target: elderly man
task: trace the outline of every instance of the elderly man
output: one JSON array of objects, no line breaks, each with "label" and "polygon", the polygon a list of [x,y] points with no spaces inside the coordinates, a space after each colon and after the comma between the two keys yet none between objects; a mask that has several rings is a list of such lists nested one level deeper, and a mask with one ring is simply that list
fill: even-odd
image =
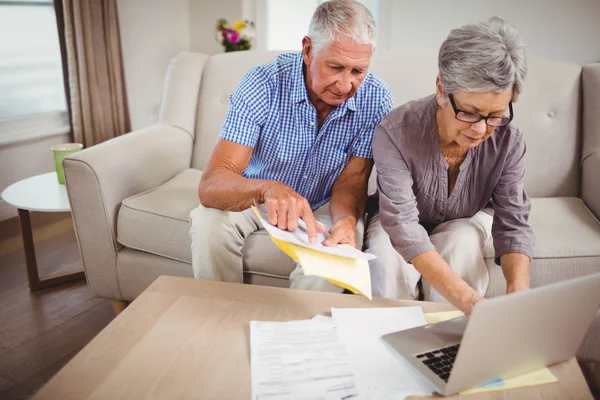
[{"label": "elderly man", "polygon": [[[392,97],[388,85],[368,71],[370,59],[375,46],[375,22],[369,11],[357,1],[329,1],[320,5],[313,15],[307,36],[302,39],[302,53],[280,55],[270,62],[249,71],[231,96],[229,108],[220,135],[199,185],[200,206],[190,214],[194,277],[243,283],[242,249],[246,237],[262,227],[250,207],[254,202],[266,204],[270,223],[288,231],[297,230],[299,217],[306,223],[309,239],[314,243],[318,232],[330,231],[324,245],[347,244],[361,249],[364,226],[362,221],[367,195],[367,182],[373,165],[371,144],[374,129],[392,107]],[[290,287],[341,292],[340,288],[320,278],[304,276],[298,265],[290,277]]]}]

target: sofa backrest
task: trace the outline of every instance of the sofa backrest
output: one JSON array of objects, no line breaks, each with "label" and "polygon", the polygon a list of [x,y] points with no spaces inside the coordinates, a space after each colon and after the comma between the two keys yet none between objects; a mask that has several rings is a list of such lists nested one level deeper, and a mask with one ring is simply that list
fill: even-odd
[{"label": "sofa backrest", "polygon": [[[519,100],[514,106],[515,118],[514,122],[524,133],[527,142],[526,173],[526,189],[531,197],[578,196],[580,187],[581,129],[581,101],[580,86],[581,66],[541,60],[530,60],[528,74],[524,91]],[[276,56],[278,52],[249,51],[212,56],[205,62],[199,96],[192,167],[203,169],[216,141],[228,107],[229,96],[247,71],[254,66],[265,63]],[[437,54],[413,54],[389,51],[377,51],[372,59],[370,70],[382,78],[391,86],[396,106],[433,93],[435,89],[435,80],[437,73]]]}]

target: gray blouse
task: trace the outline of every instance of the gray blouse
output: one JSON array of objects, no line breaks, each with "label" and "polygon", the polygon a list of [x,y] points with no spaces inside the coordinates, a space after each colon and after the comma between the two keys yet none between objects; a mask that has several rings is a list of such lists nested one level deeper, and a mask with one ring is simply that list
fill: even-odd
[{"label": "gray blouse", "polygon": [[489,206],[489,212],[493,214],[492,234],[497,264],[502,255],[508,253],[522,253],[532,258],[535,236],[527,221],[530,211],[530,201],[524,190],[525,158],[526,146],[523,136],[519,129],[511,124],[496,128],[492,136],[476,147],[469,150],[459,170],[459,174],[453,192],[448,197],[448,165],[441,151],[437,129],[436,115],[437,103],[434,95],[410,102],[391,111],[376,128],[373,141],[373,151],[377,174],[380,220],[394,247],[405,260],[409,261],[421,253],[434,249],[428,234],[436,225],[448,220],[470,217]]}]

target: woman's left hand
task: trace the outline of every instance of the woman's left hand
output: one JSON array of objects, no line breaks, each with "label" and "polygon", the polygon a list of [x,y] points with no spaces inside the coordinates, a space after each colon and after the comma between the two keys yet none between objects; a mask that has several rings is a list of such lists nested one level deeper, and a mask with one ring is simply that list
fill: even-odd
[{"label": "woman's left hand", "polygon": [[527,290],[530,288],[528,283],[526,282],[513,282],[509,284],[508,283],[506,294]]}]

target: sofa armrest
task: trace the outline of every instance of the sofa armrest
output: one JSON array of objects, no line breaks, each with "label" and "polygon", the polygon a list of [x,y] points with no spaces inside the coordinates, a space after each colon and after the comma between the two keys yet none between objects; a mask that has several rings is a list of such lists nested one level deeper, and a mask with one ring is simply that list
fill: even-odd
[{"label": "sofa armrest", "polygon": [[582,199],[584,203],[592,212],[596,217],[596,218],[600,220],[600,150],[599,150],[587,156],[582,162]]},{"label": "sofa armrest", "polygon": [[89,286],[95,296],[116,299],[122,299],[116,275],[116,256],[121,247],[117,241],[117,217],[122,201],[128,197],[157,187],[190,166],[193,145],[191,135],[182,129],[165,125],[156,125],[115,138],[67,157],[63,163],[68,194],[76,233],[85,271]]},{"label": "sofa armrest", "polygon": [[582,199],[587,206],[600,220],[600,113],[597,111],[600,110],[600,63],[585,65],[582,69],[583,111],[583,142],[581,168],[582,168],[582,189],[581,187]]}]

